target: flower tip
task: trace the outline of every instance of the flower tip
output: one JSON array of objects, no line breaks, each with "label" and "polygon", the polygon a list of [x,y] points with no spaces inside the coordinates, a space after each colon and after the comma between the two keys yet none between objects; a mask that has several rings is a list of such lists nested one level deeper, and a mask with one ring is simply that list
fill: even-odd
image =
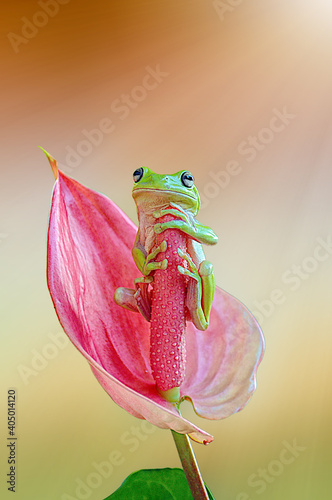
[{"label": "flower tip", "polygon": [[49,162],[52,169],[55,180],[57,180],[59,175],[56,161],[45,149],[40,146],[39,147],[45,154]]}]

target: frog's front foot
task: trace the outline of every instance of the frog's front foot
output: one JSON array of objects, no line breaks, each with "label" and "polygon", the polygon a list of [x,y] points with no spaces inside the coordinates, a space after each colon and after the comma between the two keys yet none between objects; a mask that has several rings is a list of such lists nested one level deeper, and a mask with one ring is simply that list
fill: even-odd
[{"label": "frog's front foot", "polygon": [[189,223],[183,218],[176,218],[167,222],[157,223],[154,226],[154,231],[157,235],[168,229],[177,229],[191,236],[193,236],[195,232],[195,229],[191,227]]},{"label": "frog's front foot", "polygon": [[166,215],[171,215],[175,217],[175,219],[179,219],[189,224],[189,219],[186,213],[179,210],[180,209],[172,208],[168,208],[166,209],[159,209],[153,212],[153,217],[156,218],[160,218]]}]

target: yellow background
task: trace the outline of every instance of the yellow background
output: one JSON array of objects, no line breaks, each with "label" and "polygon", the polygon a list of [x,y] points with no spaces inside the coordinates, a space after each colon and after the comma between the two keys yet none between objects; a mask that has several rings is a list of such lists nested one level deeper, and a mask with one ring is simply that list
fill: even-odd
[{"label": "yellow background", "polygon": [[[84,497],[76,495],[77,480],[98,482],[85,491],[85,499],[102,500],[119,486],[129,473],[142,468],[180,466],[170,433],[144,425],[112,402],[93,377],[88,365],[71,344],[56,347],[49,335],[61,333],[47,290],[45,272],[47,221],[53,181],[48,162],[37,146],[41,145],[57,158],[60,168],[80,182],[111,197],[134,221],[137,216],[131,196],[132,172],[143,164],[160,173],[190,169],[206,202],[197,219],[213,228],[220,238],[218,246],[205,251],[215,267],[217,283],[260,314],[267,345],[266,355],[258,372],[258,390],[245,410],[227,420],[213,422],[194,417],[194,421],[216,437],[209,447],[194,445],[203,476],[217,500],[328,500],[331,489],[331,253],[322,250],[321,241],[331,240],[332,72],[332,7],[324,0],[190,1],[74,1],[53,4],[52,14],[40,14],[42,7],[36,0],[6,2],[1,11],[1,201],[0,247],[1,263],[1,444],[1,498],[14,498],[4,483],[7,470],[6,396],[8,387],[17,389],[17,500],[65,500]],[[112,121],[113,131],[98,136],[100,144],[85,144],[84,130],[91,132],[106,118]],[[145,91],[140,88],[149,67],[164,73],[155,87]],[[125,94],[134,95],[133,106],[121,114],[116,109]],[[95,464],[113,461],[99,485]],[[288,464],[280,462],[287,447],[296,443],[302,450],[287,455]],[[67,155],[71,150],[86,151],[75,161]],[[250,141],[258,141],[251,154],[243,152]],[[232,161],[238,175],[225,175]],[[284,122],[271,119],[284,112]],[[253,485],[261,473],[269,477]],[[294,272],[303,273],[295,284]],[[219,186],[214,176],[225,181]]]}]

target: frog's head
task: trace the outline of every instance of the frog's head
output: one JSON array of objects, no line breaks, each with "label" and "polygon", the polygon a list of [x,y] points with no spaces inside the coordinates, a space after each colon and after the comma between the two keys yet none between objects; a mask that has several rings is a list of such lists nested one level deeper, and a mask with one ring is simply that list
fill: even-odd
[{"label": "frog's head", "polygon": [[132,194],[136,204],[139,209],[141,208],[146,211],[151,211],[171,205],[178,205],[184,210],[188,211],[196,216],[200,206],[200,199],[198,191],[194,183],[194,177],[189,171],[183,170],[173,174],[157,174],[146,167],[139,167],[133,174],[134,184]]}]

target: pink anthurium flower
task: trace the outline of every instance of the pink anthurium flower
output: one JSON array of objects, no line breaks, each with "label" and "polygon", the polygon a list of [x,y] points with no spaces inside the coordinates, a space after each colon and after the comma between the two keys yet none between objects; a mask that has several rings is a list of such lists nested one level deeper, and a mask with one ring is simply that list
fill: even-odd
[{"label": "pink anthurium flower", "polygon": [[[49,290],[61,325],[72,342],[88,361],[94,374],[104,389],[116,403],[136,417],[144,419],[161,428],[168,428],[182,434],[187,434],[196,441],[206,444],[213,440],[212,436],[180,415],[175,405],[165,400],[157,390],[150,366],[149,324],[141,315],[119,307],[113,300],[115,289],[119,286],[132,287],[138,272],[132,257],[132,250],[137,229],[128,217],[107,197],[89,189],[57,170],[55,160],[47,155],[56,177],[50,215],[48,237],[47,277]],[[263,355],[263,336],[257,323],[248,310],[236,299],[217,287],[208,327],[207,331],[199,331],[188,321],[186,334],[187,360],[185,378],[181,388],[181,397],[191,401],[197,414],[208,419],[222,419],[242,409],[251,397],[256,385],[256,371]]]}]

